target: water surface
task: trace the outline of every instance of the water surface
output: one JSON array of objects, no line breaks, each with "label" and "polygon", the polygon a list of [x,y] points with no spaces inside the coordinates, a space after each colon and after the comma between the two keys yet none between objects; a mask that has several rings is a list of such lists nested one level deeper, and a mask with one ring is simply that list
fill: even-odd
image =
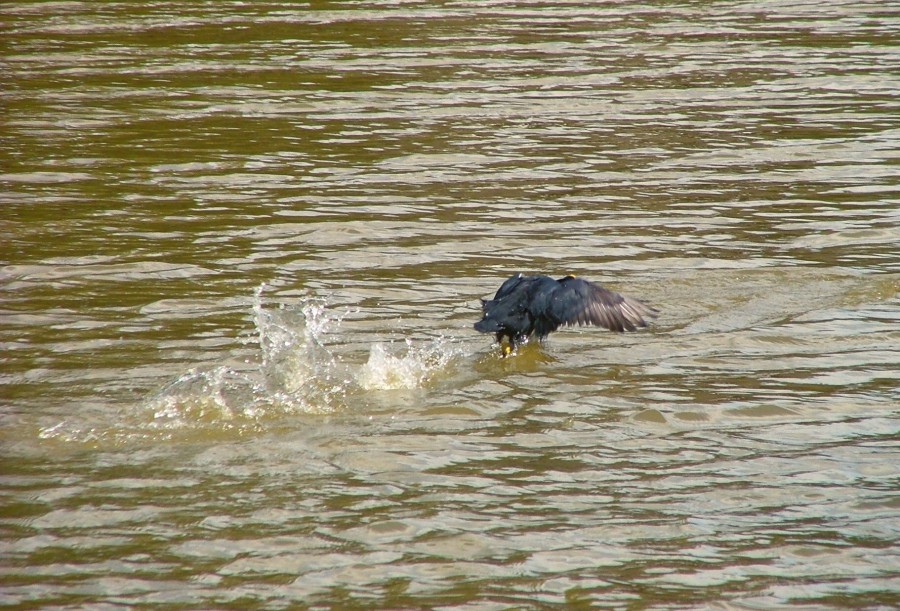
[{"label": "water surface", "polygon": [[[0,602],[13,608],[142,605],[179,608],[322,607],[489,609],[552,606],[630,608],[894,607],[900,590],[900,451],[900,12],[885,2],[560,3],[483,1],[300,4],[7,2],[2,13],[4,137],[0,141],[3,243],[0,273],[2,548]],[[567,329],[506,359],[472,328],[481,299],[517,271],[580,275],[653,304],[662,314],[650,329],[622,336],[596,329]]]}]

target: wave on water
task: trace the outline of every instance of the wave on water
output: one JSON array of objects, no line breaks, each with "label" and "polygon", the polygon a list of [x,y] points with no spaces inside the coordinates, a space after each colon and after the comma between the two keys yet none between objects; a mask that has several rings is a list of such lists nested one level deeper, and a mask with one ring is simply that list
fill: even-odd
[{"label": "wave on water", "polygon": [[341,324],[350,311],[336,312],[328,309],[324,298],[306,298],[298,305],[267,305],[263,296],[265,284],[255,290],[251,314],[257,331],[252,341],[259,349],[256,365],[238,368],[228,365],[191,369],[170,382],[145,400],[118,423],[101,427],[66,421],[40,431],[41,438],[88,442],[101,441],[105,438],[164,438],[179,433],[242,433],[271,428],[287,416],[301,414],[325,414],[366,404],[366,396],[372,392],[423,388],[448,367],[453,359],[464,354],[460,347],[444,337],[424,342],[405,341],[372,344],[366,362],[353,365],[353,354],[339,354],[335,348],[340,342]]}]

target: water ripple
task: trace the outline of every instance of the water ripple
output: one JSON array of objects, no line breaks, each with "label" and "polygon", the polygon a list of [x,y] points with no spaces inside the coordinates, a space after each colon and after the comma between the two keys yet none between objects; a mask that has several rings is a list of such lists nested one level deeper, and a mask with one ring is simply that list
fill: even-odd
[{"label": "water ripple", "polygon": [[[10,51],[1,58],[5,131],[0,147],[4,242],[0,265],[0,443],[3,447],[4,603],[50,606],[147,605],[190,607],[296,606],[400,608],[526,607],[893,606],[897,588],[896,482],[900,280],[897,11],[883,2],[616,4],[476,1],[360,3],[329,10],[287,3],[233,4],[7,2],[0,8]],[[511,272],[575,273],[648,301],[662,312],[650,330],[621,336],[594,329],[566,330],[507,359],[471,328],[480,304]]]}]

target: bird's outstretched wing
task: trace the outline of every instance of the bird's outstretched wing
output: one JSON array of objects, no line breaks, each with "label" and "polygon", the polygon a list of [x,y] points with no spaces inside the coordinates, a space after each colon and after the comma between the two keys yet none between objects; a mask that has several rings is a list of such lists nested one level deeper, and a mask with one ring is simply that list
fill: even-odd
[{"label": "bird's outstretched wing", "polygon": [[645,318],[655,318],[658,312],[653,308],[635,299],[630,298],[579,278],[568,276],[559,280],[559,287],[551,297],[548,308],[550,316],[561,325],[594,325],[618,332],[635,330],[639,327],[648,326]]}]

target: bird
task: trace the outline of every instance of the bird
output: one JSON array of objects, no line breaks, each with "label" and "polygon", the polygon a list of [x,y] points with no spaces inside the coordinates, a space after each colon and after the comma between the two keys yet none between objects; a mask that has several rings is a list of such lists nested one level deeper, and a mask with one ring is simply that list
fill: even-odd
[{"label": "bird", "polygon": [[[632,331],[648,325],[646,318],[656,318],[658,311],[638,300],[612,291],[592,282],[570,275],[557,279],[544,275],[526,275],[519,273],[505,280],[491,300],[481,299],[483,318],[474,324],[475,331],[494,334],[504,356],[511,354],[520,345],[535,336],[542,340],[562,326],[583,325],[596,325],[616,332]],[[507,344],[502,343],[504,338],[508,340]]]}]

